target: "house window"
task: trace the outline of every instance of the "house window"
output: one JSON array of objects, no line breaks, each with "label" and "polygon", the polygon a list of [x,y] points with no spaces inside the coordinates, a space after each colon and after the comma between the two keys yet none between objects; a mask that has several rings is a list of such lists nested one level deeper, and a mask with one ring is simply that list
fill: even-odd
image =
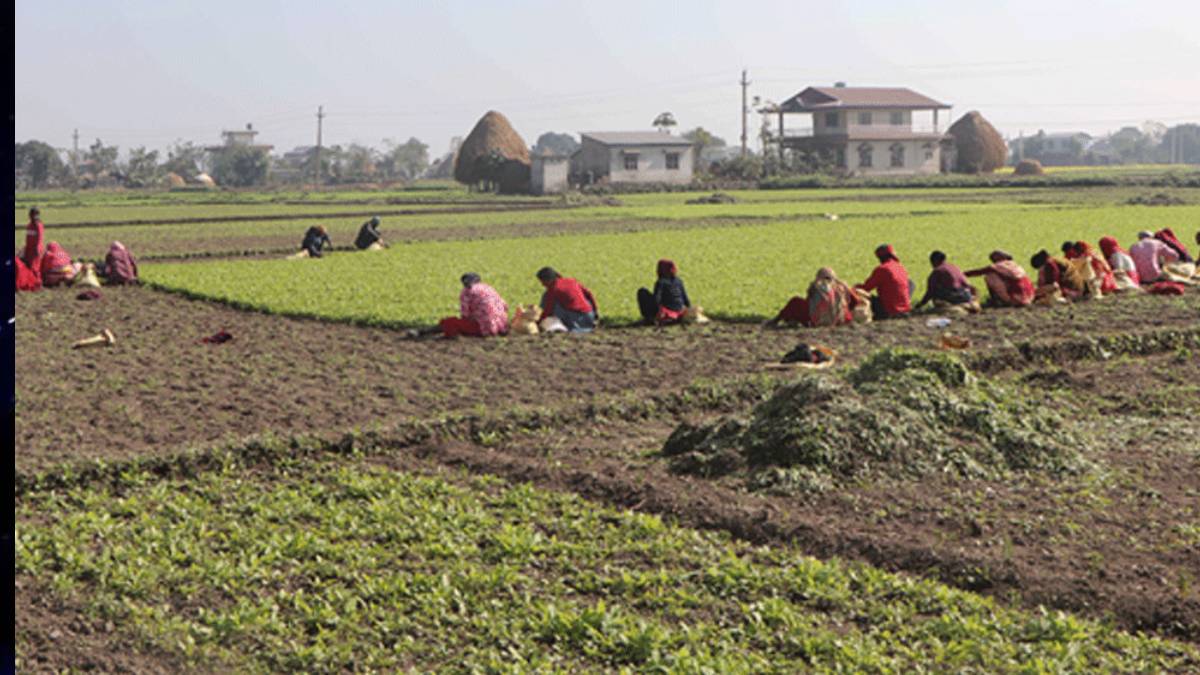
[{"label": "house window", "polygon": [[905,166],[904,147],[901,143],[896,143],[890,146],[890,166],[894,168]]},{"label": "house window", "polygon": [[679,153],[666,153],[666,168],[669,170],[679,170]]},{"label": "house window", "polygon": [[890,124],[895,126],[904,125],[904,112],[892,112],[890,115]]},{"label": "house window", "polygon": [[863,125],[868,126],[872,124],[872,112],[860,112],[858,116],[858,121],[859,125]]},{"label": "house window", "polygon": [[835,128],[839,126],[839,116],[837,112],[828,112],[825,116],[825,126]]},{"label": "house window", "polygon": [[934,158],[933,145],[930,143],[924,143],[923,146],[924,153],[924,157],[926,161],[932,160]]},{"label": "house window", "polygon": [[638,168],[638,154],[624,154],[624,169],[630,171],[636,171]]},{"label": "house window", "polygon": [[863,143],[858,148],[859,161],[858,163],[860,167],[867,168],[872,168],[872,157],[873,149],[870,143]]},{"label": "house window", "polygon": [[844,147],[838,147],[835,152],[835,158],[836,166],[843,169],[846,165],[846,155]]}]

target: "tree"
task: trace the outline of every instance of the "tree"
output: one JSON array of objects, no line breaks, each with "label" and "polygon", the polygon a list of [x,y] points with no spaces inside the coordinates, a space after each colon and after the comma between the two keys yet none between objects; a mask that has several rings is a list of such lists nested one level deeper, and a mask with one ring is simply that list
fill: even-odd
[{"label": "tree", "polygon": [[31,140],[24,143],[15,143],[14,162],[18,186],[24,188],[42,188],[63,182],[67,177],[67,170],[58,153],[53,147],[41,141]]},{"label": "tree", "polygon": [[1172,148],[1174,148],[1174,159],[1175,163],[1200,164],[1200,124],[1190,123],[1175,126],[1169,129],[1163,136],[1157,153],[1168,162],[1172,157]]},{"label": "tree", "polygon": [[90,163],[93,173],[98,177],[107,174],[111,174],[117,171],[117,162],[119,151],[118,146],[105,146],[99,138],[84,154],[84,161]]},{"label": "tree", "polygon": [[269,158],[264,149],[246,145],[238,145],[222,148],[213,158],[212,177],[218,184],[239,187],[258,185],[264,182],[269,168]]},{"label": "tree", "polygon": [[384,159],[387,175],[406,180],[416,179],[429,165],[428,145],[421,142],[416,137],[412,137],[403,144],[397,145],[388,139],[383,142],[389,147]]},{"label": "tree", "polygon": [[661,131],[667,130],[671,127],[677,126],[677,122],[671,112],[667,111],[659,114],[653,121],[652,125]]},{"label": "tree", "polygon": [[145,187],[153,184],[162,174],[161,168],[158,163],[159,151],[149,151],[144,147],[131,149],[129,158],[126,163],[124,172],[128,183],[131,187]]},{"label": "tree", "polygon": [[343,150],[340,157],[341,171],[340,171],[342,179],[347,182],[364,182],[374,179],[377,171],[377,153],[373,149],[357,144],[352,144]]},{"label": "tree", "polygon": [[578,150],[580,145],[571,134],[564,133],[546,132],[539,136],[534,147],[534,153],[539,154],[547,150],[554,155],[568,157]]},{"label": "tree", "polygon": [[727,143],[722,139],[714,135],[700,127],[696,128],[682,134],[682,138],[691,141],[695,149],[695,157],[699,159],[704,149],[710,147],[724,147]]},{"label": "tree", "polygon": [[206,158],[205,151],[191,142],[176,141],[174,145],[168,152],[167,161],[163,164],[162,169],[176,174],[188,181],[193,180],[203,169]]},{"label": "tree", "polygon": [[1122,128],[1110,136],[1110,141],[1114,150],[1123,163],[1136,163],[1145,161],[1151,146],[1149,137],[1136,127],[1128,126]]}]

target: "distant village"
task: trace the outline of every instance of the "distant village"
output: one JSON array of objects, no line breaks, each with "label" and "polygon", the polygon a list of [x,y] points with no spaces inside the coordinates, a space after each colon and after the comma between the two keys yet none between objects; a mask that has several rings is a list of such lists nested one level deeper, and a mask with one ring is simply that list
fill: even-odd
[{"label": "distant village", "polygon": [[951,105],[904,87],[860,87],[837,83],[832,86],[809,86],[781,103],[757,101],[743,112],[758,115],[757,148],[728,142],[699,127],[680,132],[674,113],[662,112],[642,129],[543,133],[529,146],[500,111],[488,111],[465,137],[454,137],[442,155],[431,158],[428,145],[414,138],[379,149],[359,145],[303,146],[279,153],[273,144],[261,142],[252,122],[243,129],[221,131],[218,145],[179,142],[165,154],[134,147],[122,162],[118,149],[97,139],[89,148],[56,148],[37,140],[16,144],[17,188],[161,187],[182,190],[273,185],[328,185],[401,182],[419,179],[454,179],[482,190],[541,194],[603,184],[687,185],[699,179],[752,181],[767,176],[815,174],[856,177],[924,175],[942,173],[990,173],[1003,166],[1015,166],[1018,173],[1040,173],[1043,167],[1130,164],[1200,164],[1200,124],[1166,125],[1154,122],[1125,127],[1098,138],[1081,131],[1023,133],[1006,139],[976,110],[953,120]]}]

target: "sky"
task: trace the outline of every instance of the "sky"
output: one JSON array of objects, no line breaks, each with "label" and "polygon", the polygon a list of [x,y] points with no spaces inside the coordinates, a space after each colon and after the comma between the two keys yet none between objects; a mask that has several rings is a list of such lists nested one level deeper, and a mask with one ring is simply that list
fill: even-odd
[{"label": "sky", "polygon": [[[1170,125],[1200,121],[1200,7],[1196,0],[961,0],[957,3],[910,0],[774,1],[480,0],[230,1],[18,0],[15,5],[15,140],[39,139],[66,150],[77,128],[81,149],[99,139],[108,145],[165,149],[178,139],[217,145],[221,130],[253,126],[277,152],[316,142],[318,106],[324,106],[323,144],[359,143],[382,148],[385,140],[422,139],[437,157],[491,108],[504,113],[529,145],[543,132],[649,130],[657,113],[671,111],[683,131],[700,125],[734,145],[740,141],[741,69],[748,70],[749,96],[780,103],[809,85],[905,86],[952,105],[951,118],[977,109],[1005,135],[1081,130],[1096,135],[1153,119]],[[762,118],[752,113],[749,123],[752,147]]]}]

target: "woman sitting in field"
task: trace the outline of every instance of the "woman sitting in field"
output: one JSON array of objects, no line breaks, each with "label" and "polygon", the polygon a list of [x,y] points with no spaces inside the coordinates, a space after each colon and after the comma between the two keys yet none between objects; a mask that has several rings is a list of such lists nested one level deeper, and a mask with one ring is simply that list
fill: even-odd
[{"label": "woman sitting in field", "polygon": [[1111,267],[1103,255],[1093,250],[1089,244],[1083,241],[1076,241],[1074,249],[1077,257],[1087,259],[1094,274],[1099,291],[1094,294],[1098,297],[1115,292],[1117,288],[1114,274]]},{"label": "woman sitting in field", "polygon": [[111,285],[138,284],[138,270],[136,261],[130,251],[119,241],[114,241],[106,257],[103,273],[107,283]]},{"label": "woman sitting in field", "polygon": [[1034,287],[1023,268],[1015,262],[1010,254],[1001,250],[994,250],[989,257],[992,265],[964,272],[967,277],[982,275],[989,290],[989,298],[986,304],[991,307],[1026,307],[1034,300]]},{"label": "woman sitting in field", "polygon": [[1100,249],[1108,262],[1113,275],[1115,291],[1135,290],[1140,288],[1140,281],[1136,266],[1131,256],[1122,248],[1114,237],[1106,236],[1099,240]]},{"label": "woman sitting in field", "polygon": [[648,325],[664,325],[679,322],[691,304],[682,281],[678,276],[677,267],[673,261],[666,259],[658,260],[656,272],[657,276],[653,292],[641,287],[637,293],[637,301],[643,321]]},{"label": "woman sitting in field", "polygon": [[562,277],[557,271],[550,267],[543,267],[536,273],[536,277],[546,290],[540,302],[544,317],[555,316],[571,333],[585,333],[594,330],[599,320],[598,306],[592,293],[575,279]]},{"label": "woman sitting in field", "polygon": [[874,319],[879,320],[905,317],[911,312],[911,296],[915,289],[915,283],[910,280],[906,270],[900,262],[892,246],[884,244],[876,248],[875,254],[880,263],[864,283],[856,287],[868,292],[878,290],[877,295],[871,297],[870,302]]},{"label": "woman sitting in field", "polygon": [[1188,250],[1175,235],[1171,228],[1164,228],[1155,233],[1155,238],[1163,243],[1177,255],[1177,260],[1164,264],[1163,269],[1164,275],[1175,281],[1191,284],[1196,275],[1197,269],[1195,261]]},{"label": "woman sitting in field", "polygon": [[50,241],[46,248],[46,252],[41,263],[42,267],[41,274],[43,287],[48,287],[71,283],[82,268],[81,264],[72,262],[70,257],[64,249],[55,241]]},{"label": "woman sitting in field", "polygon": [[1044,249],[1034,255],[1031,259],[1031,266],[1039,271],[1034,301],[1043,304],[1048,304],[1058,301],[1072,300],[1080,296],[1082,289],[1075,288],[1067,278],[1067,264],[1063,261],[1054,258]]},{"label": "woman sitting in field", "polygon": [[967,311],[978,312],[980,308],[975,299],[975,290],[961,270],[955,265],[947,261],[946,254],[935,249],[930,255],[931,272],[927,280],[927,289],[923,297],[913,308],[918,309],[931,302],[939,309],[960,308]]},{"label": "woman sitting in field", "polygon": [[460,278],[463,288],[459,295],[460,307],[460,316],[441,319],[438,328],[445,338],[454,338],[462,335],[480,337],[494,336],[507,334],[509,328],[507,304],[495,289],[483,282],[478,274],[466,273]]},{"label": "woman sitting in field", "polygon": [[813,327],[834,326],[852,323],[853,319],[852,311],[859,303],[858,297],[850,286],[838,279],[831,268],[826,267],[818,270],[815,278],[808,288],[806,297],[794,296],[774,318],[764,322],[763,327],[772,327],[782,323],[796,324]]}]

